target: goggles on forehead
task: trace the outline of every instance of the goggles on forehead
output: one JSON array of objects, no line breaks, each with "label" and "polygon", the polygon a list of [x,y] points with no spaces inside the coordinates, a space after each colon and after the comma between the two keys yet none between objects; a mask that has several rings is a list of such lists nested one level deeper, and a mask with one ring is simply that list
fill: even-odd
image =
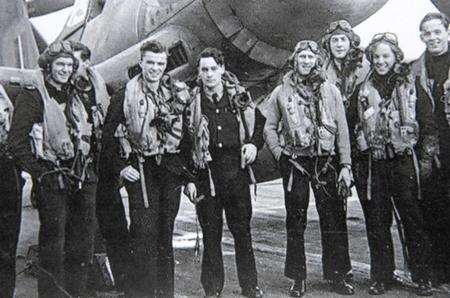
[{"label": "goggles on forehead", "polygon": [[335,21],[330,23],[329,27],[326,32],[328,34],[338,29],[339,28],[347,32],[352,32],[352,27],[348,21],[344,20],[338,20],[340,21]]},{"label": "goggles on forehead", "polygon": [[320,53],[320,50],[318,45],[316,42],[309,40],[305,40],[298,42],[297,45],[296,44],[294,53],[296,54],[304,50],[310,50],[314,53],[316,54]]},{"label": "goggles on forehead", "polygon": [[55,55],[57,55],[61,53],[72,53],[73,51],[71,44],[67,41],[58,41],[49,45],[48,50],[48,54],[52,56]]},{"label": "goggles on forehead", "polygon": [[386,32],[384,33],[379,33],[374,35],[371,42],[372,43],[380,41],[386,41],[390,43],[398,46],[398,41],[397,37],[394,33]]}]

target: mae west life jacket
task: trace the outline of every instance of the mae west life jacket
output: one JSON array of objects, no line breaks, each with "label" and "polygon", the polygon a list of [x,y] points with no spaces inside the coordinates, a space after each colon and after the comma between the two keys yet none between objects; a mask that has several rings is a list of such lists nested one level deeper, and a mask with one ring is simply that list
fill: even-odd
[{"label": "mae west life jacket", "polygon": [[363,84],[360,90],[358,100],[358,110],[360,122],[357,134],[357,146],[360,151],[364,151],[370,148],[375,159],[387,159],[386,145],[391,144],[395,153],[402,154],[413,148],[418,141],[419,127],[416,118],[416,103],[417,99],[416,92],[412,77],[408,77],[406,81],[397,83],[389,99],[382,99],[379,93],[373,85],[370,79]]},{"label": "mae west life jacket", "polygon": [[175,153],[180,152],[178,148],[183,135],[183,113],[186,107],[190,102],[190,96],[187,85],[182,82],[172,80],[168,77],[163,77],[158,94],[152,94],[145,86],[143,80],[142,75],[140,74],[127,83],[123,107],[124,114],[126,123],[118,126],[115,132],[115,137],[118,138],[121,145],[121,157],[127,159],[132,152],[146,156],[161,155],[165,153]]},{"label": "mae west life jacket", "polygon": [[[101,135],[102,129],[106,115],[110,102],[110,96],[108,93],[105,82],[99,73],[94,68],[90,67],[86,69],[88,77],[93,89],[94,89],[95,99],[94,98],[95,104],[91,108],[91,116],[93,124],[94,132],[96,136],[97,142],[101,142]],[[76,92],[76,96],[80,96],[88,98],[87,91],[82,90],[75,85]]]},{"label": "mae west life jacket", "polygon": [[93,130],[100,131],[103,124],[106,111],[109,105],[109,96],[107,92],[105,83],[101,77],[94,69],[88,68],[88,74],[94,88],[95,94],[95,103],[92,107],[92,114],[93,124],[89,123],[89,116],[79,92],[74,92],[70,97],[64,108],[54,99],[50,97],[45,87],[42,75],[40,77],[40,82],[37,86],[43,101],[44,110],[42,123],[35,123],[30,134],[33,141],[32,149],[37,158],[48,160],[57,165],[60,161],[72,159],[77,151],[82,155],[82,160],[86,160],[91,150],[91,146],[90,142]]},{"label": "mae west life jacket", "polygon": [[324,69],[328,81],[336,85],[340,91],[344,102],[344,106],[348,107],[349,102],[348,101],[351,97],[355,90],[358,85],[364,81],[370,69],[370,65],[366,59],[363,59],[360,65],[356,66],[354,70],[347,74],[340,74],[336,68],[332,59],[328,59],[328,60],[324,65]]},{"label": "mae west life jacket", "polygon": [[[243,86],[241,86],[236,76],[229,72],[225,72],[222,78],[222,82],[224,86],[224,92],[226,92],[232,109],[235,113],[239,128],[239,137],[241,145],[249,141],[253,135],[255,127],[255,113],[256,105],[253,101],[250,95]],[[208,119],[202,114],[201,105],[201,86],[193,88],[192,95],[193,99],[189,108],[191,116],[189,122],[189,130],[193,140],[193,147],[192,154],[194,165],[201,170],[207,168],[208,162],[212,160],[209,150],[209,140]]]},{"label": "mae west life jacket", "polygon": [[[75,156],[75,147],[71,138],[67,119],[65,114],[56,100],[51,98],[45,86],[42,73],[37,77],[38,81],[37,88],[41,96],[43,104],[43,122],[34,124],[30,133],[30,137],[32,138],[32,150],[37,159],[41,159],[49,161],[57,165],[60,161],[70,159]],[[73,107],[79,107],[79,103],[75,103]],[[84,113],[76,113],[81,115]]]},{"label": "mae west life jacket", "polygon": [[278,102],[278,106],[283,116],[283,135],[285,142],[285,149],[291,153],[295,153],[299,155],[307,155],[316,154],[320,156],[334,154],[336,134],[338,130],[334,115],[335,113],[335,97],[332,92],[330,83],[322,82],[316,91],[299,92],[293,77],[294,73],[290,72],[285,76],[277,97]]}]

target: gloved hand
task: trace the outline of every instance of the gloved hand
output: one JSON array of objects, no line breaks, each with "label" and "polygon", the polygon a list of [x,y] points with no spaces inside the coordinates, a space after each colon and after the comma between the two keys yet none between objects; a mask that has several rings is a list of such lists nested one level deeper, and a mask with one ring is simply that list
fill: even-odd
[{"label": "gloved hand", "polygon": [[420,170],[419,168],[420,174],[420,178],[423,180],[428,180],[430,177],[432,173],[433,158],[422,158],[419,160],[419,164]]},{"label": "gloved hand", "polygon": [[345,166],[341,168],[341,170],[338,177],[337,187],[338,195],[341,197],[345,198],[351,196],[351,185],[353,180],[353,176],[350,168]]},{"label": "gloved hand", "polygon": [[337,184],[337,192],[339,197],[342,198],[346,198],[351,196],[352,195],[351,188],[347,186],[345,182],[343,180],[339,180]]}]

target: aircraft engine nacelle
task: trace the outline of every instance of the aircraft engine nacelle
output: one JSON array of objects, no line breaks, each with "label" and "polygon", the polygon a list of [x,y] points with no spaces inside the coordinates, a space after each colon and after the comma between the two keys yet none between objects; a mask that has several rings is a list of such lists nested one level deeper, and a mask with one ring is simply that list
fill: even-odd
[{"label": "aircraft engine nacelle", "polygon": [[[354,26],[365,20],[369,16],[379,10],[388,0],[313,0],[285,0],[281,1],[265,0],[252,1],[232,0],[227,0],[228,4],[242,23],[244,27],[255,34],[261,40],[270,44],[286,49],[290,49],[294,48],[296,42],[302,39],[315,39],[321,35],[328,24],[333,21],[341,19],[346,19]],[[216,3],[221,0],[215,0]],[[211,4],[215,1],[209,1]]]},{"label": "aircraft engine nacelle", "polygon": [[101,63],[94,67],[98,70],[108,84],[115,90],[121,89],[130,78],[130,70],[136,67],[140,59],[140,48],[143,43],[149,40],[157,40],[167,47],[170,55],[168,61],[167,69],[174,78],[184,80],[191,76],[195,68],[196,60],[195,60],[199,53],[203,48],[199,39],[189,30],[185,28],[176,26],[168,26],[128,49]]},{"label": "aircraft engine nacelle", "polygon": [[346,19],[353,25],[358,24],[383,6],[388,0],[335,0],[331,1],[317,0],[313,1],[307,0],[289,0],[277,1],[267,0],[249,1],[227,0],[211,0],[203,2],[205,8],[219,30],[239,50],[253,60],[266,65],[277,68],[282,68],[295,45],[299,40],[306,39],[318,40],[330,22],[341,19]]},{"label": "aircraft engine nacelle", "polygon": [[431,0],[431,1],[440,11],[444,13],[449,17],[450,17],[450,1],[446,0]]}]

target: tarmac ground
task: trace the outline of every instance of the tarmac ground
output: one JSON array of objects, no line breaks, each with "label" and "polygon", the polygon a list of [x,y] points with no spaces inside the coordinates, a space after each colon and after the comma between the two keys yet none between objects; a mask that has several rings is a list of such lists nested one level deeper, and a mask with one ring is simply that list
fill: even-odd
[{"label": "tarmac ground", "polygon": [[[269,182],[258,185],[257,198],[253,205],[252,234],[257,266],[259,284],[265,293],[265,297],[288,297],[288,291],[291,281],[283,276],[286,240],[284,199],[280,180]],[[201,257],[195,255],[195,246],[197,235],[197,230],[195,210],[187,198],[183,198],[177,219],[174,240],[176,267],[175,276],[176,297],[202,297],[204,294],[200,283]],[[358,199],[354,196],[348,199],[348,224],[350,248],[356,292],[353,297],[369,297],[368,288],[370,283],[369,276],[369,255],[363,214]],[[306,297],[340,297],[332,292],[329,284],[322,279],[320,234],[319,229],[319,222],[313,198],[311,198],[308,213],[308,226],[305,234],[308,272],[307,289]],[[26,272],[21,273],[25,267],[26,262],[25,258],[30,246],[37,244],[37,237],[39,226],[37,211],[31,207],[25,201],[23,211],[21,233],[19,244],[17,269],[18,275],[16,286],[16,298],[32,298],[37,297],[37,283],[35,278]],[[222,297],[241,297],[236,272],[234,249],[234,240],[224,223],[223,249],[226,280]],[[389,290],[383,297],[415,297],[414,286],[408,282],[408,275],[403,262],[402,251],[395,224],[392,229],[394,237],[397,269],[397,274],[405,279],[405,286]],[[435,292],[434,297],[450,297],[450,292],[445,292],[440,289]],[[106,293],[98,293],[98,297],[115,297]],[[126,194],[124,195],[124,203],[127,208]],[[200,240],[202,236],[198,227]]]}]

